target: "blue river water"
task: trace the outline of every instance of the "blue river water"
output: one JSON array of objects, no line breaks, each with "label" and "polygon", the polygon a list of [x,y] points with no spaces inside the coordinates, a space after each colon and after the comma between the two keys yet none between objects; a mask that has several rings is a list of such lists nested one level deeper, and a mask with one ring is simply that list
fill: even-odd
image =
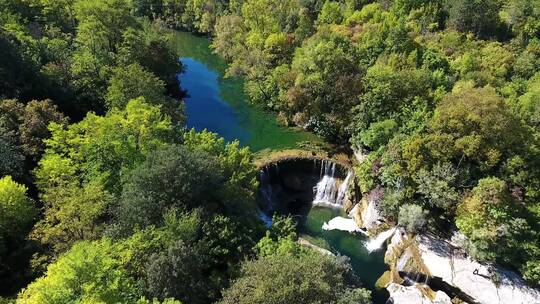
[{"label": "blue river water", "polygon": [[217,133],[228,141],[232,141],[237,139],[241,142],[248,142],[251,136],[250,132],[242,126],[242,117],[226,102],[222,99],[220,91],[219,77],[218,73],[207,68],[203,63],[191,58],[180,58],[185,68],[185,72],[179,76],[183,87],[188,89],[188,97],[185,101],[187,116],[187,124],[188,128],[194,128],[198,131],[207,130]]}]

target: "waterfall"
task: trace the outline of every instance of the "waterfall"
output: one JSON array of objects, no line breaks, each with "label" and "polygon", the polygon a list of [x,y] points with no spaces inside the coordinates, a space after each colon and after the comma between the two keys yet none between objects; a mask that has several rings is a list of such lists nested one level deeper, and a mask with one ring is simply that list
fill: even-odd
[{"label": "waterfall", "polygon": [[348,188],[349,187],[350,179],[352,178],[353,174],[352,170],[348,171],[348,172],[346,177],[340,186],[338,191],[338,195],[336,201],[337,204],[342,205],[346,197]]},{"label": "waterfall", "polygon": [[365,227],[367,228],[371,228],[377,225],[379,221],[380,215],[375,202],[373,201],[369,201],[369,202],[362,217],[362,223],[363,221]]},{"label": "waterfall", "polygon": [[272,198],[273,194],[272,192],[272,188],[270,184],[270,173],[268,168],[264,167],[261,171],[260,176],[260,191],[262,195],[264,200],[269,208],[272,209],[272,204],[273,200]]},{"label": "waterfall", "polygon": [[266,228],[270,228],[271,227],[273,223],[273,219],[269,216],[263,212],[261,211],[258,212],[259,217],[263,222]]},{"label": "waterfall", "polygon": [[329,161],[323,160],[321,164],[321,171],[320,173],[321,179],[314,188],[315,196],[314,201],[313,199],[314,204],[324,204],[335,205],[335,198],[337,194],[337,179],[334,177],[336,164]]},{"label": "waterfall", "polygon": [[327,160],[322,160],[320,173],[321,179],[314,188],[315,197],[313,201],[314,205],[328,205],[334,207],[341,207],[346,196],[348,186],[353,174],[352,171],[349,171],[346,178],[341,183],[338,188],[338,183],[340,179],[335,177],[336,164]]},{"label": "waterfall", "polygon": [[371,252],[381,249],[386,240],[392,236],[396,229],[396,227],[394,227],[390,229],[381,233],[376,237],[368,242],[365,243],[365,246],[368,251],[369,252]]}]

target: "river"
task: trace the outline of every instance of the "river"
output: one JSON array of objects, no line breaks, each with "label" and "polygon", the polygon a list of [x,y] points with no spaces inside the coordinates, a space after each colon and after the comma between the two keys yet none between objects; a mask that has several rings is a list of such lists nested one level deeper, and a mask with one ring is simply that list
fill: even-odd
[{"label": "river", "polygon": [[[298,143],[309,141],[322,141],[318,137],[311,133],[296,129],[281,126],[277,123],[275,115],[264,110],[250,103],[244,94],[242,78],[223,78],[227,66],[226,62],[212,53],[209,47],[210,42],[208,38],[194,36],[188,33],[177,32],[174,39],[174,43],[179,56],[185,68],[185,72],[179,75],[182,88],[187,90],[189,96],[186,100],[187,126],[199,130],[207,129],[217,133],[229,141],[237,139],[243,145],[248,145],[254,152],[266,149],[298,148]],[[376,280],[388,269],[383,260],[383,251],[368,253],[364,245],[366,237],[362,235],[355,235],[341,231],[322,231],[322,224],[344,213],[340,210],[320,207],[314,207],[310,211],[304,224],[299,228],[304,237],[316,244],[332,251],[349,257],[354,270],[360,278],[364,286],[372,291],[375,304],[385,303],[388,296],[385,290],[376,290],[375,285]]]},{"label": "river", "polygon": [[185,73],[179,75],[182,88],[187,90],[189,95],[186,99],[187,126],[199,130],[207,129],[219,134],[227,140],[238,139],[242,145],[248,145],[254,152],[267,149],[297,148],[297,144],[303,142],[320,142],[320,138],[311,133],[301,130],[282,126],[277,123],[276,116],[248,102],[243,89],[243,80],[237,77],[223,78],[228,63],[211,52],[209,39],[182,32],[176,32],[174,41],[175,47],[186,70]]}]

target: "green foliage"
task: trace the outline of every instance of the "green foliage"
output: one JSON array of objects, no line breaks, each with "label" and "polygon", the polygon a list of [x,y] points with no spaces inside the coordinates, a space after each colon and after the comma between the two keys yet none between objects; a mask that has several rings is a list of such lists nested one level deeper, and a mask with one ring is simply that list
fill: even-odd
[{"label": "green foliage", "polygon": [[481,37],[492,36],[496,33],[496,30],[499,25],[498,13],[502,6],[503,1],[493,0],[482,0],[478,1],[464,0],[458,0],[454,1],[446,1],[449,16],[448,20],[448,24],[460,31],[468,32],[469,31]]},{"label": "green foliage", "polygon": [[31,101],[25,105],[15,100],[4,100],[0,102],[0,118],[1,124],[5,129],[6,135],[9,134],[17,145],[22,153],[30,160],[35,161],[40,157],[44,150],[45,146],[43,141],[51,136],[48,126],[50,123],[67,124],[67,119],[63,114],[58,111],[58,107],[53,104],[51,100],[37,101]]},{"label": "green foliage", "polygon": [[267,232],[266,236],[261,239],[257,244],[255,248],[258,256],[262,257],[269,256],[277,254],[283,255],[290,254],[298,254],[304,249],[297,244],[296,240],[289,238],[285,238],[273,239],[269,233]]},{"label": "green foliage", "polygon": [[111,217],[110,211],[122,187],[122,176],[142,162],[150,151],[166,145],[173,141],[173,127],[169,119],[161,114],[158,108],[147,105],[142,98],[130,101],[124,111],[115,110],[103,117],[90,113],[83,121],[66,127],[54,123],[50,125],[51,138],[46,141],[46,152],[35,171],[36,183],[40,191],[40,197],[44,203],[44,217],[35,225],[31,238],[38,240],[56,253],[69,249],[72,244],[80,240],[92,240],[100,238],[106,226],[106,220]]},{"label": "green foliage", "polygon": [[502,163],[505,159],[526,149],[527,131],[518,119],[513,115],[505,102],[490,89],[469,89],[461,92],[450,94],[439,104],[429,125],[430,132],[425,137],[414,140],[405,149],[405,157],[409,159],[409,170],[413,172],[419,170],[425,164],[448,161],[453,161],[457,164],[461,158],[461,166],[469,170],[474,170],[483,173],[489,172]]},{"label": "green foliage", "polygon": [[148,103],[157,105],[164,104],[167,102],[164,95],[165,90],[163,81],[137,64],[133,64],[126,67],[119,67],[115,69],[111,78],[106,98],[107,103],[110,108],[115,108],[124,109],[129,101],[139,97],[144,97]]},{"label": "green foliage", "polygon": [[[430,75],[424,70],[405,68],[397,68],[385,63],[378,63],[368,70],[363,83],[366,92],[361,96],[360,104],[355,107],[355,115],[352,126],[355,132],[368,132],[363,136],[369,136],[369,133],[374,132],[381,128],[391,128],[392,122],[386,121],[392,119],[400,127],[406,120],[412,120],[415,112],[424,110],[429,107],[430,95]],[[422,124],[416,124],[414,128],[421,128]],[[379,123],[372,127],[372,123]]]},{"label": "green foliage", "polygon": [[110,109],[115,108],[124,109],[130,100],[143,97],[145,101],[152,105],[160,106],[163,113],[169,115],[175,124],[183,125],[185,120],[182,104],[178,101],[165,95],[166,91],[165,83],[152,73],[147,71],[138,64],[133,64],[126,67],[119,67],[113,70],[113,74],[110,79],[106,97],[107,104]]},{"label": "green foliage", "polygon": [[418,172],[416,181],[418,184],[418,193],[422,195],[425,199],[424,204],[431,208],[438,208],[452,214],[459,199],[459,194],[456,189],[458,176],[459,173],[453,165],[448,163],[442,164],[438,163],[433,166],[431,172],[423,169]]},{"label": "green foliage", "polygon": [[297,240],[296,223],[292,217],[288,216],[286,217],[282,216],[274,215],[272,219],[272,225],[269,231],[272,238],[276,239],[285,238],[289,238],[293,240]]},{"label": "green foliage", "polygon": [[[0,185],[0,202],[16,211],[2,211],[2,240],[10,252],[17,253],[36,213],[24,187],[5,175],[27,182],[31,193],[42,200],[43,212],[29,237],[45,246],[42,254],[58,257],[45,274],[20,294],[19,303],[144,303],[213,302],[237,275],[240,261],[257,254],[258,259],[244,262],[240,277],[224,293],[223,303],[369,303],[369,294],[349,281],[349,267],[332,257],[320,256],[297,244],[295,226],[291,219],[277,219],[262,240],[254,215],[257,173],[251,152],[237,142],[227,143],[211,132],[178,131],[185,121],[177,75],[183,68],[170,44],[166,26],[214,35],[213,48],[231,63],[227,75],[244,75],[246,94],[255,102],[278,112],[281,122],[313,130],[334,143],[352,143],[355,148],[373,151],[356,168],[361,190],[374,200],[382,199],[383,212],[411,231],[451,229],[454,224],[468,237],[465,247],[477,259],[501,262],[521,272],[530,283],[538,285],[538,217],[540,213],[539,113],[540,7],[538,0],[379,1],[217,0],[8,0],[0,2]],[[34,189],[29,173],[37,163]],[[19,277],[20,269],[1,267]],[[61,111],[75,121],[70,127]],[[102,239],[104,234],[126,239]]]},{"label": "green foliage", "polygon": [[145,298],[141,298],[135,303],[140,304],[181,304],[183,303],[179,301],[174,299],[168,298],[170,299],[166,299],[161,302],[156,299],[154,299],[151,302]]},{"label": "green foliage", "polygon": [[208,0],[135,0],[134,5],[135,9],[139,15],[147,16],[161,20],[170,26],[200,33],[213,33],[216,19],[227,12],[233,13],[238,11],[242,1],[234,0],[230,1]]},{"label": "green foliage", "polygon": [[0,48],[3,54],[0,59],[0,91],[0,98],[30,98],[35,91],[40,91],[39,83],[41,79],[38,75],[38,70],[34,62],[24,54],[24,47],[20,45],[15,37],[5,31],[5,21],[1,19],[7,18],[15,16],[5,16],[5,10],[0,21],[3,25],[0,31]]},{"label": "green foliage", "polygon": [[118,50],[118,55],[116,59],[118,67],[127,66],[131,64],[138,63],[146,70],[151,72],[161,79],[165,83],[168,93],[176,97],[180,97],[179,87],[177,74],[183,72],[183,67],[175,51],[170,46],[171,33],[157,25],[149,22],[141,21],[140,24],[141,29],[128,28],[123,34],[123,39]]},{"label": "green foliage", "polygon": [[90,113],[83,121],[71,125],[65,130],[63,126],[56,124],[51,124],[50,129],[53,137],[46,141],[47,148],[36,172],[37,182],[43,192],[55,187],[61,182],[77,180],[81,182],[89,181],[95,178],[103,178],[107,190],[117,193],[120,189],[120,177],[123,173],[132,169],[139,163],[143,161],[146,154],[173,141],[173,127],[169,118],[161,114],[159,108],[147,104],[142,97],[129,102],[125,110],[115,110],[103,117]]},{"label": "green foliage", "polygon": [[342,10],[341,6],[339,2],[330,1],[326,1],[323,6],[317,20],[318,25],[325,24],[340,24],[343,19]]},{"label": "green foliage", "polygon": [[360,299],[362,304],[370,302],[369,293],[364,291],[360,292],[350,292],[347,287],[350,268],[347,262],[335,257],[321,254],[313,251],[305,251],[299,255],[285,254],[277,254],[261,257],[256,260],[245,262],[242,267],[242,274],[232,285],[229,289],[225,290],[223,298],[220,303],[336,303],[351,303],[351,298],[356,300]]},{"label": "green foliage", "polygon": [[218,166],[214,157],[204,153],[191,151],[181,146],[172,146],[151,153],[141,165],[132,171],[123,188],[121,200],[119,204],[117,219],[124,229],[143,228],[153,224],[158,224],[162,221],[164,213],[171,208],[187,211],[199,207],[215,210],[215,206],[211,206],[219,199],[220,182],[223,178],[219,171],[214,170]]},{"label": "green foliage", "polygon": [[540,32],[540,3],[535,0],[531,1],[521,0],[513,0],[508,2],[501,12],[500,17],[511,27],[514,34],[521,39],[526,40],[537,37]]},{"label": "green foliage", "polygon": [[522,266],[521,271],[525,280],[526,280],[531,284],[536,286],[540,286],[540,262],[537,258],[536,260],[527,261],[525,265]]},{"label": "green foliage", "polygon": [[301,113],[309,118],[308,122],[316,132],[326,137],[335,139],[344,137],[343,130],[347,123],[342,114],[352,107],[355,102],[360,91],[360,83],[362,75],[362,67],[358,65],[360,55],[347,37],[337,33],[324,32],[314,36],[306,41],[303,46],[296,51],[291,67],[291,72],[294,77],[292,86],[286,90],[286,94],[283,97],[288,107],[288,111],[297,116]]},{"label": "green foliage", "polygon": [[405,204],[400,207],[398,219],[399,225],[403,226],[408,232],[415,233],[421,232],[425,227],[427,223],[426,216],[426,211],[421,208],[423,207],[413,204]]},{"label": "green foliage", "polygon": [[483,260],[501,260],[508,263],[518,264],[538,254],[538,247],[535,241],[538,237],[525,218],[523,208],[510,194],[506,183],[496,178],[485,178],[480,181],[469,196],[465,197],[457,208],[456,226],[468,237],[468,244],[470,252],[474,257]]},{"label": "green foliage", "polygon": [[187,303],[207,303],[206,298],[208,294],[205,278],[203,272],[204,267],[201,255],[194,249],[181,242],[178,242],[169,247],[165,253],[153,255],[147,267],[146,276],[147,291],[149,295],[158,299],[175,298]]},{"label": "green foliage", "polygon": [[[24,157],[14,144],[9,139],[4,136],[0,136],[0,176],[8,176],[20,177],[23,175]],[[0,132],[5,133],[4,129],[0,127]]]},{"label": "green foliage", "polygon": [[74,302],[87,303],[104,303],[135,302],[138,294],[135,283],[129,276],[118,259],[117,245],[113,244],[109,239],[98,242],[84,242],[74,245],[70,251],[59,257],[57,261],[49,266],[45,275],[32,283],[18,295],[17,303],[70,303]]},{"label": "green foliage", "polygon": [[535,127],[538,132],[540,129],[540,73],[536,73],[527,83],[527,90],[523,95],[519,97],[517,104],[515,106],[517,110],[521,117],[527,121],[531,126]]},{"label": "green foliage", "polygon": [[193,129],[183,134],[183,144],[191,150],[205,152],[216,158],[219,171],[225,179],[221,195],[224,206],[229,213],[243,214],[251,212],[254,206],[255,194],[258,187],[258,171],[253,163],[253,154],[248,147],[241,147],[239,142],[235,141],[225,144],[224,139],[219,137],[217,134],[206,131],[198,133]]},{"label": "green foliage", "polygon": [[5,254],[7,240],[18,240],[23,235],[24,235],[37,214],[37,211],[32,200],[27,197],[27,188],[24,186],[15,182],[10,176],[6,176],[0,179],[0,257]]},{"label": "green foliage", "polygon": [[78,22],[77,29],[77,41],[81,48],[101,58],[107,58],[109,52],[115,52],[122,40],[122,33],[129,27],[134,26],[135,22],[134,18],[130,14],[131,5],[130,1],[124,0],[99,0],[95,1],[85,0],[80,0],[75,2],[74,9],[75,17]]},{"label": "green foliage", "polygon": [[82,186],[75,182],[67,181],[51,189],[42,195],[41,199],[45,202],[43,219],[36,223],[32,232],[31,237],[50,247],[55,252],[63,252],[67,250],[76,242],[82,240],[95,240],[100,238],[105,228],[105,223],[106,213],[113,201],[113,197],[109,192],[105,190],[103,185],[98,179],[87,183]]},{"label": "green foliage", "polygon": [[[356,143],[357,146],[363,145],[372,149],[376,150],[387,143],[393,136],[397,128],[397,124],[395,120],[391,119],[377,122],[370,125],[369,129],[358,134],[359,138],[359,143]],[[355,137],[351,140],[355,143]]]},{"label": "green foliage", "polygon": [[340,297],[336,303],[337,304],[367,304],[372,303],[371,298],[371,292],[365,289],[361,288],[356,288],[354,289],[349,289]]},{"label": "green foliage", "polygon": [[302,247],[298,246],[297,239],[296,224],[292,217],[283,217],[274,215],[272,219],[272,225],[269,230],[266,231],[266,236],[260,239],[255,248],[259,256],[263,257],[275,254],[297,254],[302,251]]}]

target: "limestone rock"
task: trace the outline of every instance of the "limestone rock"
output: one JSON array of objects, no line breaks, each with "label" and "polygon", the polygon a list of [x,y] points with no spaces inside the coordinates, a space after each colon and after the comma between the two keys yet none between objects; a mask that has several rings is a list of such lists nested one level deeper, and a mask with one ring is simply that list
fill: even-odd
[{"label": "limestone rock", "polygon": [[360,163],[364,162],[368,155],[367,151],[364,150],[364,149],[353,146],[351,148],[355,157],[356,160]]},{"label": "limestone rock", "polygon": [[385,261],[390,261],[394,260],[402,254],[401,250],[402,248],[409,239],[409,238],[404,229],[400,227],[398,227],[390,240],[385,253]]},{"label": "limestone rock", "polygon": [[[446,283],[456,287],[466,295],[481,304],[540,304],[540,291],[530,287],[515,273],[498,267],[490,267],[467,257],[461,249],[454,246],[449,242],[430,235],[416,236],[414,248],[408,248],[402,251],[396,265],[397,271],[411,272],[410,265],[416,264],[415,269],[424,274],[440,279]],[[498,284],[494,282],[497,277]],[[414,260],[420,258],[420,262]]]},{"label": "limestone rock", "polygon": [[386,288],[390,294],[390,298],[394,304],[453,304],[450,298],[448,295],[441,291],[434,292],[428,287],[424,285],[418,284],[411,286],[405,286],[393,283],[391,283]]}]

